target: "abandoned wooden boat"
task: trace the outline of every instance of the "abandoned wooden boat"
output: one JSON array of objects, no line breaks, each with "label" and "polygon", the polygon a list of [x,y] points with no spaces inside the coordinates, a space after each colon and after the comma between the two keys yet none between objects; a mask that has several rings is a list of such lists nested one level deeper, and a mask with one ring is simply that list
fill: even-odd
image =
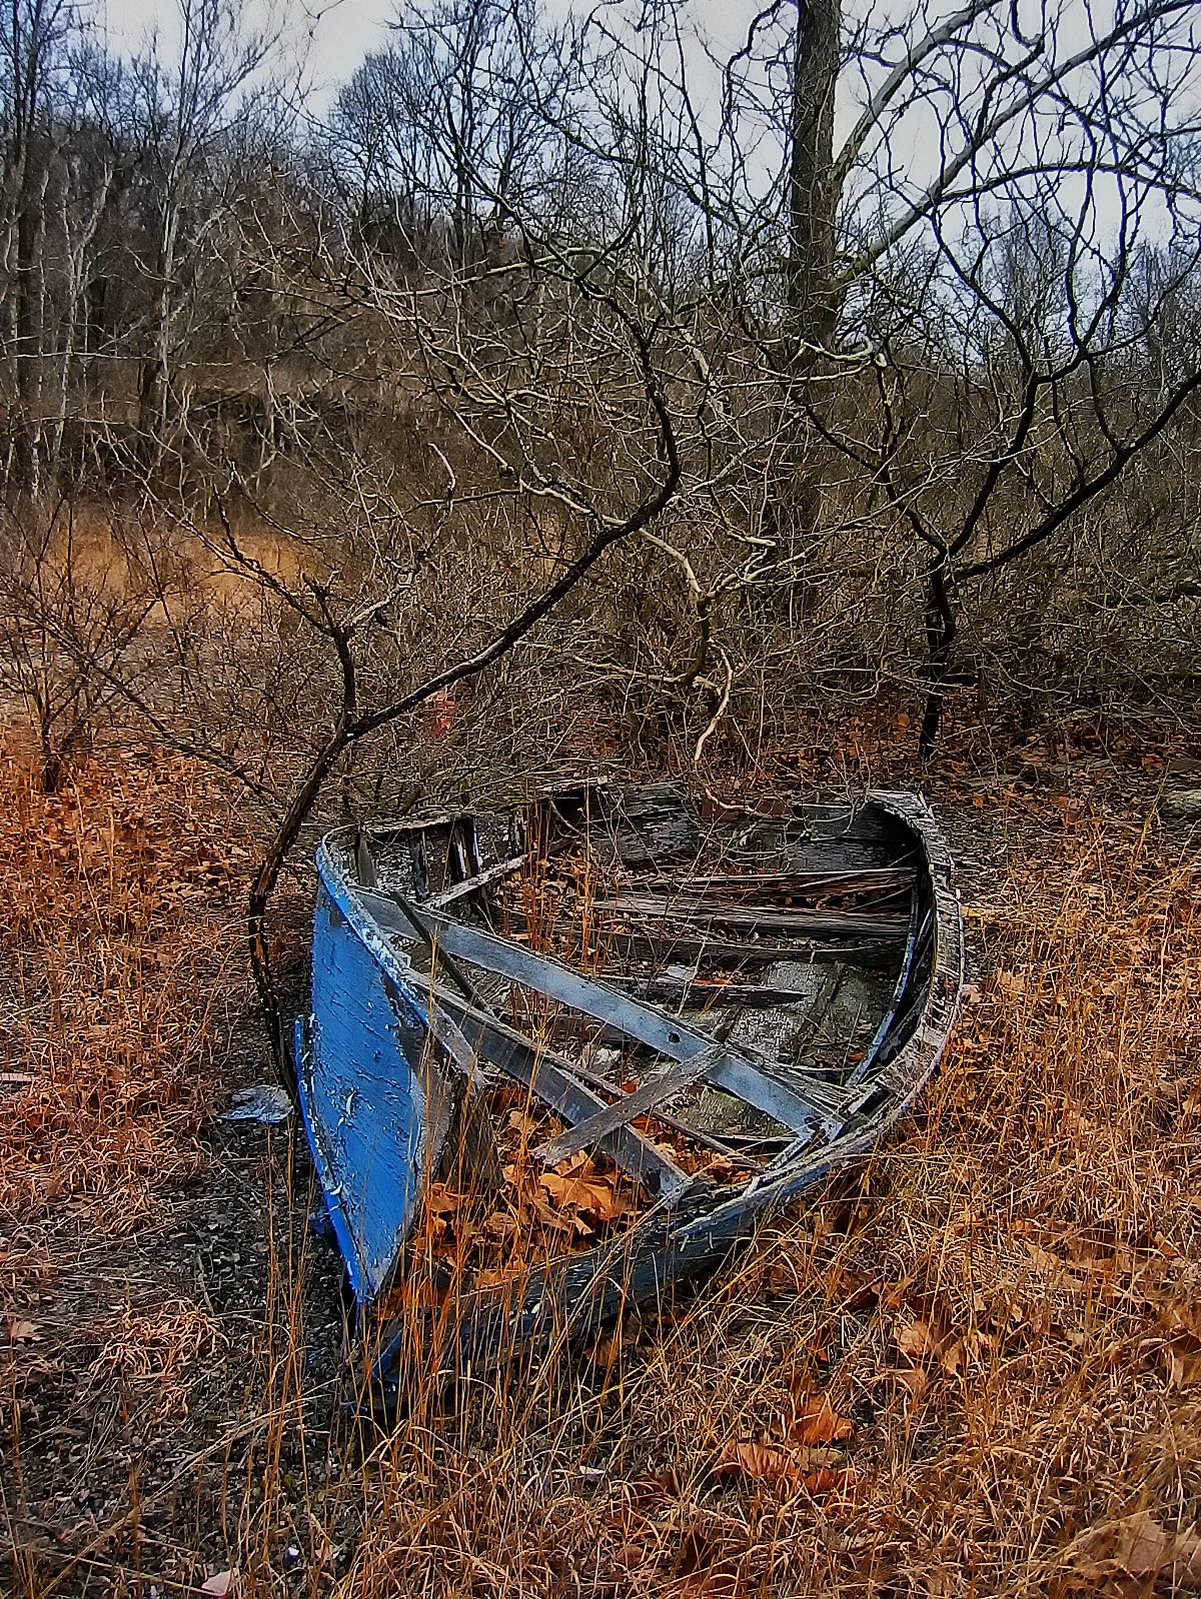
[{"label": "abandoned wooden boat", "polygon": [[[361,1306],[385,1305],[412,1268],[405,1247],[436,1192],[444,1203],[450,1167],[460,1190],[478,1161],[484,1187],[515,1172],[614,1174],[628,1197],[617,1225],[580,1226],[563,1249],[459,1281],[453,1318],[441,1317],[437,1358],[448,1370],[506,1358],[542,1333],[590,1331],[718,1260],[766,1212],[874,1143],[905,1111],[945,1049],[963,981],[962,926],[949,853],[925,801],[907,793],[872,793],[862,804],[775,806],[773,814],[690,803],[671,785],[634,788],[590,784],[556,791],[510,813],[482,812],[333,832],[319,846],[310,1013],[296,1024],[298,1083],[304,1123],[352,1289]],[[380,1374],[395,1369],[415,1335],[411,1315],[381,1354]],[[489,1154],[488,1110],[522,1148]]]}]

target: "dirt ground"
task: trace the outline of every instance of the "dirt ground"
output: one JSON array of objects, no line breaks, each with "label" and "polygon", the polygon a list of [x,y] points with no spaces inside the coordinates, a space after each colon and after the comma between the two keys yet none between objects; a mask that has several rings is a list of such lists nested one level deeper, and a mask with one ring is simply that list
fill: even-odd
[{"label": "dirt ground", "polygon": [[[1201,1087],[1201,830],[1156,814],[1168,761],[1199,754],[1172,728],[1110,736],[1083,722],[1070,735],[996,746],[964,735],[924,781],[960,864],[972,971],[952,1054],[914,1119],[865,1169],[839,1177],[783,1219],[678,1313],[628,1327],[520,1396],[470,1396],[447,1418],[429,1409],[382,1436],[356,1418],[346,1358],[346,1304],[334,1250],[307,1222],[316,1200],[299,1129],[220,1120],[232,1092],[265,1074],[238,915],[256,839],[211,777],[163,752],[98,752],[58,797],[41,797],[14,745],[0,759],[5,937],[0,957],[0,1580],[13,1595],[206,1593],[572,1595],[1143,1593],[1201,1590]],[[766,776],[780,791],[905,781],[908,757],[882,729],[849,728],[836,759],[805,751]],[[303,936],[293,930],[284,949],[294,975],[303,969]]]}]

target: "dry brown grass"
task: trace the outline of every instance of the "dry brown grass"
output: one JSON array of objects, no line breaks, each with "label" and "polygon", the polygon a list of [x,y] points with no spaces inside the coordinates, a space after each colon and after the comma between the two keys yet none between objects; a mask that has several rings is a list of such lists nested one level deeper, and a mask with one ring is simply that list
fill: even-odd
[{"label": "dry brown grass", "polygon": [[89,1385],[121,1387],[137,1405],[138,1390],[149,1391],[149,1420],[155,1424],[186,1416],[188,1407],[187,1378],[200,1362],[214,1360],[229,1342],[212,1315],[201,1306],[181,1297],[170,1297],[151,1309],[138,1311],[126,1301],[113,1304],[114,1315],[99,1351],[85,1375]]},{"label": "dry brown grass", "polygon": [[[1196,838],[1143,825],[1144,813],[1022,798],[994,782],[957,830],[992,869],[968,889],[969,940],[981,967],[946,1067],[897,1141],[763,1233],[757,1245],[675,1313],[630,1324],[588,1352],[558,1351],[525,1383],[468,1385],[449,1405],[414,1371],[398,1423],[386,1434],[328,1426],[305,1372],[313,1302],[304,1294],[305,1247],[287,1219],[268,1212],[274,1261],[249,1349],[247,1408],[221,1423],[229,1495],[220,1554],[198,1554],[203,1532],[132,1545],[129,1514],[92,1538],[86,1565],[24,1564],[18,1590],[30,1598],[84,1583],[113,1594],[198,1582],[219,1564],[238,1568],[242,1594],[486,1596],[497,1599],[843,1594],[924,1596],[1195,1592],[1201,1587],[1201,1131],[1201,863]],[[6,1027],[26,1068],[49,1076],[27,1103],[4,1100],[4,1202],[29,1217],[84,1203],[95,1216],[132,1215],[172,1163],[195,1159],[194,1131],[214,1098],[205,1051],[217,1009],[245,999],[225,970],[206,845],[163,854],[135,892],[129,868],[153,852],[126,839],[129,816],[85,788],[57,803],[14,791],[23,809],[4,847],[45,888],[13,911],[53,983],[25,977]],[[124,1321],[107,1369],[166,1391],[190,1350],[204,1358],[229,1331],[182,1304],[177,1323]],[[149,930],[190,870],[193,912],[161,937]],[[34,1233],[5,1263],[4,1292],[41,1261]],[[164,818],[164,840],[187,828],[183,803]],[[163,1503],[148,1495],[136,1519],[150,1528]],[[85,1177],[70,1164],[85,1146],[98,1154]],[[112,869],[81,865],[91,839]]]},{"label": "dry brown grass", "polygon": [[234,859],[240,848],[222,829],[216,791],[190,763],[158,752],[85,764],[57,796],[41,794],[32,765],[7,747],[0,750],[0,875],[3,879],[4,990],[0,1015],[0,1068],[16,1080],[0,1096],[0,1209],[11,1229],[70,1206],[77,1220],[107,1231],[134,1228],[152,1212],[155,1192],[197,1170],[197,1136],[221,1088],[214,1072],[214,1048],[248,996],[237,945],[240,935]]}]

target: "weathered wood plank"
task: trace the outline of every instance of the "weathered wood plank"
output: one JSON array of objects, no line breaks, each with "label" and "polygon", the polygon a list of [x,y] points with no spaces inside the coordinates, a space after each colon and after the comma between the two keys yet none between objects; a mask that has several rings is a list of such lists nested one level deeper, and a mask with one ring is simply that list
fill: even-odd
[{"label": "weathered wood plank", "polygon": [[646,928],[615,929],[607,938],[609,949],[637,951],[651,958],[668,958],[736,969],[742,967],[753,968],[787,960],[806,960],[815,964],[835,962],[874,968],[894,965],[897,959],[895,940],[866,940],[837,944],[807,939],[779,943],[747,940],[741,941],[697,934],[693,928],[679,934]]},{"label": "weathered wood plank", "polygon": [[[528,853],[523,853],[508,859],[494,864],[434,895],[421,903],[440,909],[461,899],[482,888],[513,874],[527,864],[529,857]],[[363,886],[372,887],[371,882]]]},{"label": "weathered wood plank", "polygon": [[712,873],[674,878],[661,875],[630,878],[632,890],[696,896],[707,893],[722,896],[745,896],[761,902],[769,894],[869,894],[904,891],[912,887],[916,875],[911,867],[899,867],[821,871],[757,871],[741,873]]},{"label": "weathered wood plank", "polygon": [[723,1046],[719,1040],[707,1050],[687,1061],[681,1062],[626,1094],[614,1104],[577,1123],[562,1134],[535,1149],[532,1153],[545,1164],[553,1165],[610,1136],[613,1132],[652,1110],[662,1102],[695,1083],[706,1075]]},{"label": "weathered wood plank", "polygon": [[[431,998],[447,1012],[478,1057],[520,1082],[559,1115],[573,1124],[582,1122],[607,1108],[600,1096],[582,1082],[575,1064],[489,1013],[479,1011],[467,999],[438,983],[431,984]],[[628,1126],[617,1125],[596,1144],[635,1180],[646,1183],[660,1198],[669,1198],[687,1183],[686,1174],[660,1149]]]},{"label": "weathered wood plank", "polygon": [[622,893],[614,898],[596,900],[595,908],[599,911],[691,925],[696,923],[748,931],[833,937],[850,936],[904,939],[907,929],[907,916],[848,910],[842,911],[756,907],[752,909],[739,909],[717,900]]}]

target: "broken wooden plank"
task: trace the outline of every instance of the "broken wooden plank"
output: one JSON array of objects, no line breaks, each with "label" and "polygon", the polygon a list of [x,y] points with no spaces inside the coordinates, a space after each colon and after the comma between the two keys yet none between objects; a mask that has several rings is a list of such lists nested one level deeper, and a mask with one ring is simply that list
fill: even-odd
[{"label": "broken wooden plank", "polygon": [[634,890],[689,895],[705,894],[748,896],[760,901],[767,895],[790,894],[850,895],[905,891],[912,887],[916,875],[911,867],[881,867],[873,869],[818,871],[757,871],[742,873],[714,873],[673,878],[660,875],[631,878],[630,885]]},{"label": "broken wooden plank", "polygon": [[1201,820],[1201,787],[1190,788],[1181,786],[1165,788],[1159,798],[1158,809],[1162,815],[1188,821]]},{"label": "broken wooden plank", "polygon": [[[478,1058],[514,1078],[570,1123],[582,1122],[607,1108],[600,1096],[582,1082],[575,1064],[487,1012],[478,1011],[467,998],[435,982],[430,985],[430,997],[447,1013]],[[689,1179],[668,1155],[632,1128],[618,1125],[596,1145],[637,1181],[643,1182],[662,1199],[681,1191]]]},{"label": "broken wooden plank", "polygon": [[813,1003],[813,995],[810,991],[747,983],[723,982],[693,978],[688,980],[659,977],[640,980],[622,979],[607,974],[606,981],[628,984],[635,995],[654,1003],[669,1003],[692,1010],[726,1009],[734,1007],[741,1009],[768,1009]]},{"label": "broken wooden plank", "polygon": [[518,871],[529,862],[528,853],[522,853],[484,869],[423,901],[428,907],[440,909]]},{"label": "broken wooden plank", "polygon": [[610,899],[600,899],[595,902],[595,910],[651,920],[667,920],[690,925],[701,923],[746,931],[836,937],[845,935],[900,939],[906,936],[908,916],[846,910],[779,909],[763,907],[740,909],[715,900],[674,898],[654,895],[622,894]]},{"label": "broken wooden plank", "polygon": [[389,896],[400,909],[413,934],[426,949],[433,967],[443,969],[461,992],[476,1006],[487,1010],[486,1002],[475,986],[461,970],[449,953],[439,946],[424,923],[405,897],[394,889]]},{"label": "broken wooden plank", "polygon": [[678,787],[670,783],[657,783],[630,788],[617,795],[610,826],[614,832],[614,841],[618,859],[625,865],[635,865],[697,852],[700,837],[698,826]]},{"label": "broken wooden plank", "polygon": [[591,1145],[597,1145],[617,1129],[625,1126],[704,1077],[716,1059],[724,1041],[717,1040],[710,1048],[654,1077],[620,1098],[618,1102],[577,1123],[566,1131],[533,1151],[534,1156],[545,1164],[554,1165]]},{"label": "broken wooden plank", "polygon": [[875,1069],[881,1052],[888,1039],[904,1004],[915,965],[917,949],[924,921],[930,912],[924,911],[920,900],[915,896],[910,915],[910,927],[903,958],[890,1003],[877,1028],[863,1059],[848,1077],[849,1084],[857,1084],[868,1079]]},{"label": "broken wooden plank", "polygon": [[673,958],[733,969],[758,967],[786,960],[806,960],[814,964],[835,962],[865,967],[893,966],[896,961],[895,941],[878,939],[838,945],[808,939],[785,943],[734,940],[698,935],[692,927],[684,933],[634,928],[618,928],[606,937],[607,948],[616,951],[637,951],[651,958]]}]

